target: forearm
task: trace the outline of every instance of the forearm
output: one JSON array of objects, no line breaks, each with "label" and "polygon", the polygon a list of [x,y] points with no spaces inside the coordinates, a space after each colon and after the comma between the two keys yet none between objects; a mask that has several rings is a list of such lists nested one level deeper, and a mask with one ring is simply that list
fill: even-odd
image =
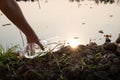
[{"label": "forearm", "polygon": [[19,7],[15,1],[13,0],[0,0],[2,4],[0,4],[0,7],[2,11],[15,25],[26,35],[35,34],[34,32],[24,17]]},{"label": "forearm", "polygon": [[8,18],[9,19],[26,35],[27,42],[30,43],[35,43],[39,45],[42,50],[44,50],[44,49],[43,45],[39,42],[39,40],[37,36],[33,30],[24,17],[19,7],[15,1],[13,0],[0,0],[0,8],[2,11]]}]

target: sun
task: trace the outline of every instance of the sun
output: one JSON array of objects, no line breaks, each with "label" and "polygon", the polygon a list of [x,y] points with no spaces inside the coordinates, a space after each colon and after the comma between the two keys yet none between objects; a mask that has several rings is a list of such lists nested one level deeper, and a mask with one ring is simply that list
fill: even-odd
[{"label": "sun", "polygon": [[80,43],[78,39],[72,39],[68,41],[68,43],[72,48],[76,48]]},{"label": "sun", "polygon": [[77,42],[73,40],[74,41],[69,42],[69,43],[72,48],[76,48],[78,46],[78,42]]}]

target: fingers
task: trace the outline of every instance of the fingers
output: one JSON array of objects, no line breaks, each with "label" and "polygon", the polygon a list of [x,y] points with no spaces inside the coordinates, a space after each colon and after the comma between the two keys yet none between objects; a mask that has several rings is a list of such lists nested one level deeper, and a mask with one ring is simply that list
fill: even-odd
[{"label": "fingers", "polygon": [[40,42],[36,43],[38,44],[43,51],[44,51],[44,47]]},{"label": "fingers", "polygon": [[[30,43],[36,43],[44,52],[44,47],[40,42],[38,38],[33,36],[31,37],[32,36],[27,36],[27,42]],[[34,37],[34,38],[33,39],[33,37]]]}]

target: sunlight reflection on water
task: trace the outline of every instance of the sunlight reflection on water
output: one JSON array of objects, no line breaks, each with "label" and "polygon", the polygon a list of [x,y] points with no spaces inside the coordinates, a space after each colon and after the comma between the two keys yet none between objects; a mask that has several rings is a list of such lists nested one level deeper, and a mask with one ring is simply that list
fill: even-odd
[{"label": "sunlight reflection on water", "polygon": [[[118,36],[118,34],[120,31],[119,27],[120,23],[120,8],[117,4],[109,5],[110,4],[106,5],[101,4],[97,5],[92,3],[88,4],[86,1],[81,4],[83,5],[79,5],[79,9],[78,7],[78,3],[69,3],[68,1],[62,0],[52,0],[54,1],[49,1],[46,3],[45,3],[41,1],[41,11],[38,7],[37,3],[32,3],[26,2],[28,3],[20,2],[19,4],[25,16],[28,21],[32,26],[32,27],[35,31],[40,39],[43,40],[48,38],[51,37],[59,36],[60,37],[64,40],[67,40],[76,36],[80,37],[82,43],[85,44],[89,43],[89,39],[91,39],[99,44],[103,44],[104,42],[104,37],[103,35],[98,33],[98,30],[102,30],[106,33],[104,34],[112,34],[112,36],[111,40],[114,41],[115,41]],[[17,28],[12,24],[11,26],[2,28],[2,24],[9,23],[11,22],[3,15],[1,16],[0,17],[0,44],[4,45],[5,47],[11,44],[18,44],[22,45],[22,44],[19,32]],[[26,42],[25,37],[24,35],[24,40],[26,44]],[[31,13],[32,11],[32,14],[28,14]]]}]

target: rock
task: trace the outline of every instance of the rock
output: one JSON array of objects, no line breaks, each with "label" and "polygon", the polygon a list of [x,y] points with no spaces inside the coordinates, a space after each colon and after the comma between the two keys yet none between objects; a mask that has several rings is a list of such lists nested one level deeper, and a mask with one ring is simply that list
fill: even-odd
[{"label": "rock", "polygon": [[88,65],[94,64],[94,61],[90,59],[87,59],[87,61],[85,63]]},{"label": "rock", "polygon": [[103,57],[109,60],[110,60],[116,57],[117,56],[113,53],[107,53],[103,55]]},{"label": "rock", "polygon": [[97,43],[93,42],[90,42],[89,46],[97,46]]},{"label": "rock", "polygon": [[106,38],[105,43],[110,43],[112,41],[108,38]]},{"label": "rock", "polygon": [[107,64],[108,63],[108,59],[106,58],[102,58],[99,63],[102,64]]},{"label": "rock", "polygon": [[87,56],[88,59],[93,59],[95,57],[93,55],[89,54]]},{"label": "rock", "polygon": [[117,50],[117,51],[120,55],[120,45],[119,43]]},{"label": "rock", "polygon": [[99,62],[102,58],[103,57],[97,57],[96,56],[95,61],[98,65]]},{"label": "rock", "polygon": [[116,43],[119,44],[120,44],[120,32],[119,35],[117,39],[116,38]]},{"label": "rock", "polygon": [[103,47],[105,50],[116,51],[117,49],[117,45],[114,43],[108,43],[103,46]]},{"label": "rock", "polygon": [[116,43],[119,43],[120,45],[120,36],[116,41]]},{"label": "rock", "polygon": [[114,58],[113,61],[114,62],[112,63],[119,64],[120,61],[119,58]]}]

